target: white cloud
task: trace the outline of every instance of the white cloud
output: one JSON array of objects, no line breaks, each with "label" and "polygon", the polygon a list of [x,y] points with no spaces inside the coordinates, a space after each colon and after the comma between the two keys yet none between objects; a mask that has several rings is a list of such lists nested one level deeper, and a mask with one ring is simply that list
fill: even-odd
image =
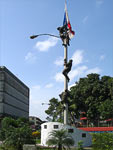
[{"label": "white cloud", "polygon": [[73,66],[75,66],[81,64],[83,61],[83,50],[78,50],[80,49],[76,50],[72,57],[73,62]]},{"label": "white cloud", "polygon": [[64,82],[64,77],[62,73],[57,73],[55,76],[55,80],[58,82]]},{"label": "white cloud", "polygon": [[51,83],[49,84],[48,84],[44,87],[47,88],[52,88],[53,86],[53,84]]},{"label": "white cloud", "polygon": [[70,88],[76,85],[75,83],[70,85],[69,85],[68,89],[69,88],[70,91]]},{"label": "white cloud", "polygon": [[103,4],[104,2],[104,0],[96,0],[96,3],[97,7]]},{"label": "white cloud", "polygon": [[33,53],[29,52],[28,53],[25,57],[25,61],[32,63],[34,63],[35,62],[37,58],[36,57]]},{"label": "white cloud", "polygon": [[34,116],[38,117],[43,120],[45,120],[45,119],[47,115],[45,113],[45,107],[42,107],[42,102],[44,102],[43,98],[44,100],[43,96],[41,96],[45,94],[43,93],[42,95],[41,91],[40,86],[38,85],[35,86],[32,86],[30,89],[30,116]]},{"label": "white cloud", "polygon": [[100,73],[101,71],[101,69],[97,67],[90,69],[86,71],[86,74],[96,73]]},{"label": "white cloud", "polygon": [[55,65],[59,66],[63,66],[63,57],[59,57],[54,63]]},{"label": "white cloud", "polygon": [[32,85],[31,90],[39,90],[41,88],[40,85],[34,85],[36,86],[33,86]]},{"label": "white cloud", "polygon": [[[84,65],[85,66],[81,66],[76,68],[72,70],[71,71],[68,75],[70,79],[71,82],[74,78],[76,80],[77,79],[88,74],[93,73],[100,73],[101,71],[102,70],[98,67],[92,68],[93,69],[88,69],[88,67]],[[62,73],[57,73],[55,76],[55,80],[58,82],[64,82],[64,77]]]},{"label": "white cloud", "polygon": [[85,16],[82,21],[84,25],[87,21],[88,19],[88,16]]},{"label": "white cloud", "polygon": [[[87,66],[80,66],[82,67],[78,67],[75,69],[71,70],[71,71],[68,75],[70,79],[71,82],[75,77],[79,76],[84,73],[85,73],[86,69],[87,71]],[[64,82],[64,77],[62,73],[57,73],[55,76],[55,80],[58,82]]]},{"label": "white cloud", "polygon": [[53,47],[57,44],[58,40],[57,38],[52,37],[50,38],[46,39],[48,40],[42,41],[38,41],[35,46],[36,49],[40,51],[44,52],[49,50],[49,48]]},{"label": "white cloud", "polygon": [[84,72],[85,74],[85,71],[89,68],[86,66],[80,66],[82,67],[78,67],[74,69],[69,73],[69,77],[71,81],[76,77],[82,75]]},{"label": "white cloud", "polygon": [[37,101],[37,94],[40,89],[40,85],[34,85],[36,86],[32,86],[30,89],[30,101],[32,101],[32,104],[36,103],[34,104],[39,104],[40,102],[41,101]]},{"label": "white cloud", "polygon": [[104,60],[105,59],[105,55],[101,55],[100,58],[100,60]]}]

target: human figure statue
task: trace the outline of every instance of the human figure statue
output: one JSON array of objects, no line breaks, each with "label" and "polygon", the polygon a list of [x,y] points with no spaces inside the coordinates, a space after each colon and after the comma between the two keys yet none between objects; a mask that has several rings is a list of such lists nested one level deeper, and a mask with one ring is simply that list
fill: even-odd
[{"label": "human figure statue", "polygon": [[60,36],[61,40],[62,38],[63,44],[65,47],[68,43],[69,46],[69,40],[70,40],[67,32],[68,32],[67,26],[65,25],[61,27],[58,27],[57,30],[59,30]]},{"label": "human figure statue", "polygon": [[[66,65],[66,63],[63,64],[66,66],[63,71],[64,72],[62,72],[64,76],[65,76],[69,83],[69,79],[70,80],[67,74],[71,71],[72,63],[73,60],[72,59],[70,60],[69,61]],[[65,63],[65,60],[64,61]]]},{"label": "human figure statue", "polygon": [[68,103],[68,98],[70,95],[68,90],[67,89],[59,95],[61,99],[62,103],[61,101],[62,105],[64,103]]}]

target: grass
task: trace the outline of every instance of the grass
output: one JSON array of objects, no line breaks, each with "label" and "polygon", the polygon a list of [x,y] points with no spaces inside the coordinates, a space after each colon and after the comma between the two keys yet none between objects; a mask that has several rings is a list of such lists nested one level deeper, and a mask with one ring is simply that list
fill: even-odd
[{"label": "grass", "polygon": [[[48,147],[40,146],[38,144],[37,149],[38,150],[55,150],[55,148]],[[92,150],[92,148],[90,147],[86,147],[88,148],[84,148],[84,150]],[[77,148],[72,148],[69,150],[77,150]]]},{"label": "grass", "polygon": [[36,139],[36,144],[40,144],[41,143],[41,139]]}]

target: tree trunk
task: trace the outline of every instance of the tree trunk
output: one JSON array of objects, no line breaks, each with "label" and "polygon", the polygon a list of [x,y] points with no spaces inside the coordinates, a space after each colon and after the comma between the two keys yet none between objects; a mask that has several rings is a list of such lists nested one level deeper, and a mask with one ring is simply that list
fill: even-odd
[{"label": "tree trunk", "polygon": [[62,150],[62,145],[60,143],[58,146],[58,150]]}]

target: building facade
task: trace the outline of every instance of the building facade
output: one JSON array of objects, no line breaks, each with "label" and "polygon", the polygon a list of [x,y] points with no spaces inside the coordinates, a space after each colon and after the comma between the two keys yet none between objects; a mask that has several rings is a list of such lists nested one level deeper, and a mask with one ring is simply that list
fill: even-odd
[{"label": "building facade", "polygon": [[11,116],[16,118],[19,117],[23,117],[28,118],[29,116],[29,88],[21,81],[12,73],[5,67],[3,66],[4,67],[0,67],[0,116],[1,118],[5,116]]},{"label": "building facade", "polygon": [[32,128],[35,130],[41,129],[41,124],[45,122],[43,121],[37,117],[33,116],[29,116],[29,120],[32,125]]},{"label": "building facade", "polygon": [[83,130],[81,130],[75,127],[63,124],[64,123],[56,122],[45,122],[47,123],[43,123],[41,126],[41,145],[46,146],[47,146],[47,145],[46,141],[47,142],[50,137],[51,139],[50,133],[55,130],[62,130],[60,129],[68,130],[66,131],[70,134],[74,141],[74,146],[78,146],[78,142],[81,141],[83,142],[83,146],[85,147],[87,146],[91,146],[92,144],[92,139],[91,135],[87,132]]}]

